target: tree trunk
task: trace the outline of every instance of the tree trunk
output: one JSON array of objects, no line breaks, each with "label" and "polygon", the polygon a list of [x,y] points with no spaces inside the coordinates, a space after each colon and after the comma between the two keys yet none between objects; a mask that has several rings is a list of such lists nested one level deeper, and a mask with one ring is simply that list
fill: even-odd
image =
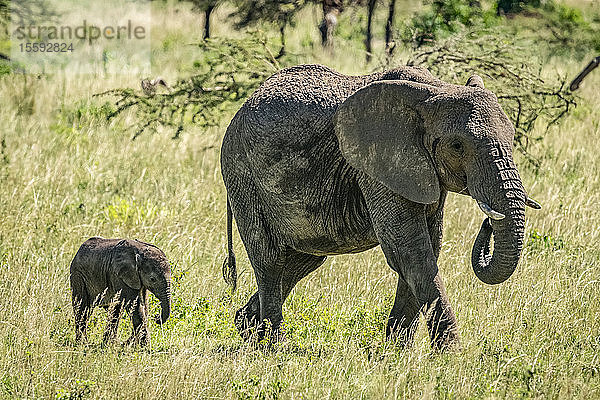
[{"label": "tree trunk", "polygon": [[287,23],[285,20],[280,26],[280,34],[281,46],[280,50],[278,54],[275,58],[278,59],[282,57],[286,54],[286,52],[285,45],[286,47],[285,38],[285,30]]},{"label": "tree trunk", "polygon": [[319,29],[321,36],[322,46],[331,49],[333,46],[333,35],[338,22],[337,18],[342,11],[342,5],[341,1],[329,0],[323,0],[323,19],[319,25]]},{"label": "tree trunk", "polygon": [[368,14],[367,27],[365,44],[366,48],[366,62],[369,63],[372,57],[372,23],[373,15],[376,4],[376,0],[368,0]]},{"label": "tree trunk", "polygon": [[390,0],[389,5],[388,16],[386,24],[385,40],[386,46],[386,54],[388,58],[390,58],[395,48],[395,44],[393,41],[393,23],[394,15],[396,0]]},{"label": "tree trunk", "polygon": [[205,22],[203,39],[207,39],[210,38],[210,18],[211,14],[215,7],[213,6],[208,6],[204,12],[205,18]]}]

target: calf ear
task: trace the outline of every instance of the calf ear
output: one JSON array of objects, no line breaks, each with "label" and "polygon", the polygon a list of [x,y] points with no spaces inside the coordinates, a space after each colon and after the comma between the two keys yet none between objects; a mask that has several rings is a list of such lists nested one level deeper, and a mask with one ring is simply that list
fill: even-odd
[{"label": "calf ear", "polygon": [[120,265],[117,270],[117,276],[129,287],[133,289],[137,290],[141,289],[141,284],[137,270],[130,266],[124,265]]},{"label": "calf ear", "polygon": [[141,283],[138,270],[139,256],[135,251],[135,250],[127,246],[126,243],[120,242],[116,247],[113,259],[116,275],[124,284],[133,289],[137,290],[141,289]]}]

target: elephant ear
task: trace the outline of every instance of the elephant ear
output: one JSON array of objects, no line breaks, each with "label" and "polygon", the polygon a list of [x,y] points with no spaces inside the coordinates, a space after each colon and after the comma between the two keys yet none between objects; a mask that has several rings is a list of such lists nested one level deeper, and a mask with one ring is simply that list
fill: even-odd
[{"label": "elephant ear", "polygon": [[480,76],[476,75],[472,75],[467,81],[465,86],[476,87],[483,89],[484,89],[484,84],[483,80]]},{"label": "elephant ear", "polygon": [[400,80],[376,81],[359,90],[343,102],[339,107],[334,118],[335,130],[343,156],[350,165],[382,183],[396,193],[409,200],[424,204],[430,204],[439,200],[440,193],[439,182],[433,163],[423,143],[424,127],[422,119],[416,108],[427,99],[439,93],[440,89],[429,85]]},{"label": "elephant ear", "polygon": [[123,240],[116,245],[113,260],[116,274],[119,279],[129,287],[137,290],[141,289],[141,283],[139,275],[139,262],[140,256],[133,247],[127,246],[127,242]]}]

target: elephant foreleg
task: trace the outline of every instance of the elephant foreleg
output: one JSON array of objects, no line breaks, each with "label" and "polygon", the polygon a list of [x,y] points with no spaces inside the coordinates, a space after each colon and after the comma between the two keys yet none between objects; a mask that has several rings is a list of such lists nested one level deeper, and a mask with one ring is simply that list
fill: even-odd
[{"label": "elephant foreleg", "polygon": [[443,235],[443,210],[447,193],[446,191],[442,191],[440,196],[440,200],[435,205],[435,209],[431,215],[427,219],[427,224],[432,248],[436,262],[437,262],[441,248],[441,244]]},{"label": "elephant foreleg", "polygon": [[116,338],[118,327],[121,318],[123,307],[123,299],[121,293],[118,293],[110,304],[107,309],[108,315],[108,319],[106,327],[103,338],[102,346],[106,346],[113,343]]},{"label": "elephant foreleg", "polygon": [[131,318],[133,329],[131,336],[127,341],[127,344],[145,346],[149,344],[149,335],[147,323],[147,317],[148,313],[147,304],[147,290],[142,289],[141,293],[134,301],[132,305]]},{"label": "elephant foreleg", "polygon": [[[433,251],[429,244],[429,236],[427,231],[420,235],[416,235],[403,246],[398,243],[391,247],[388,243],[381,244],[389,264],[397,268],[406,281],[406,286],[399,284],[397,295],[401,300],[395,303],[392,313],[396,314],[396,318],[405,319],[405,324],[409,324],[407,336],[410,340],[410,330],[411,318],[415,309],[422,310],[425,316],[432,345],[436,349],[444,349],[458,344],[458,337],[456,319],[446,294],[445,289],[435,263]],[[393,310],[397,307],[400,311]]]},{"label": "elephant foreleg", "polygon": [[450,348],[459,348],[460,343],[455,315],[450,305],[441,277],[438,272],[433,281],[434,288],[430,296],[424,302],[423,312],[427,323],[429,335],[434,349],[439,350],[444,350]]},{"label": "elephant foreleg", "polygon": [[386,332],[386,337],[391,340],[395,341],[402,346],[409,346],[413,343],[414,334],[418,326],[419,320],[419,315],[420,307],[418,301],[413,294],[407,282],[399,274],[395,300],[387,323]]},{"label": "elephant foreleg", "polygon": [[[427,220],[425,206],[414,203],[392,193],[387,189],[380,186],[371,186],[363,190],[375,232],[378,238],[387,261],[391,268],[397,272],[407,285],[399,283],[395,303],[391,315],[396,321],[391,321],[392,327],[405,317],[405,324],[411,324],[415,308],[422,310],[425,316],[432,344],[435,349],[444,349],[458,344],[458,337],[456,319],[453,311],[450,306],[437,266],[437,256],[439,245],[434,246],[431,239],[431,230]],[[410,328],[407,336],[410,337]]]},{"label": "elephant foreleg", "polygon": [[[443,282],[438,272],[434,279],[434,284],[440,294],[439,301],[439,306],[428,319],[428,329],[430,333],[431,340],[436,343],[435,336],[431,332],[446,332],[445,337],[441,337],[436,341],[442,343],[441,348],[454,343],[458,343],[458,336],[454,314],[450,306],[445,290]],[[440,199],[436,206],[436,210],[427,219],[427,224],[432,248],[436,263],[439,257],[443,233],[443,209],[447,193],[446,191],[441,191]],[[434,325],[437,318],[436,313],[442,316],[446,316],[442,325]]]}]

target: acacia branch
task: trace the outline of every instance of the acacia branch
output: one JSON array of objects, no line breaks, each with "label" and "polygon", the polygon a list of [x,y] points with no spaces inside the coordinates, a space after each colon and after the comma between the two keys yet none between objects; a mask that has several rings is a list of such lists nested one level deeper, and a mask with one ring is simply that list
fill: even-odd
[{"label": "acacia branch", "polygon": [[459,80],[466,81],[469,76],[476,73],[491,78],[486,81],[486,86],[496,94],[503,108],[515,126],[515,145],[526,158],[537,165],[528,150],[533,129],[538,122],[543,123],[546,129],[560,121],[576,103],[573,94],[565,90],[566,84],[565,78],[557,77],[546,82],[536,73],[531,70],[530,63],[523,62],[528,56],[526,49],[521,48],[515,43],[504,43],[505,38],[498,38],[494,35],[485,35],[469,40],[459,37],[422,50],[414,54],[408,65],[420,65],[428,67],[433,73],[442,79],[453,81]]},{"label": "acacia branch", "polygon": [[173,138],[178,138],[189,122],[204,127],[215,126],[222,122],[222,112],[232,108],[251,93],[269,76],[280,68],[280,63],[274,56],[264,38],[256,36],[250,38],[237,40],[209,39],[197,45],[201,49],[202,59],[196,63],[199,70],[197,74],[180,80],[170,87],[166,85],[162,92],[157,92],[162,88],[153,86],[151,90],[136,90],[129,88],[113,89],[94,95],[112,97],[116,109],[107,116],[108,120],[116,118],[128,111],[134,112],[140,122],[132,127],[134,139],[155,126],[161,126],[174,130]]}]

